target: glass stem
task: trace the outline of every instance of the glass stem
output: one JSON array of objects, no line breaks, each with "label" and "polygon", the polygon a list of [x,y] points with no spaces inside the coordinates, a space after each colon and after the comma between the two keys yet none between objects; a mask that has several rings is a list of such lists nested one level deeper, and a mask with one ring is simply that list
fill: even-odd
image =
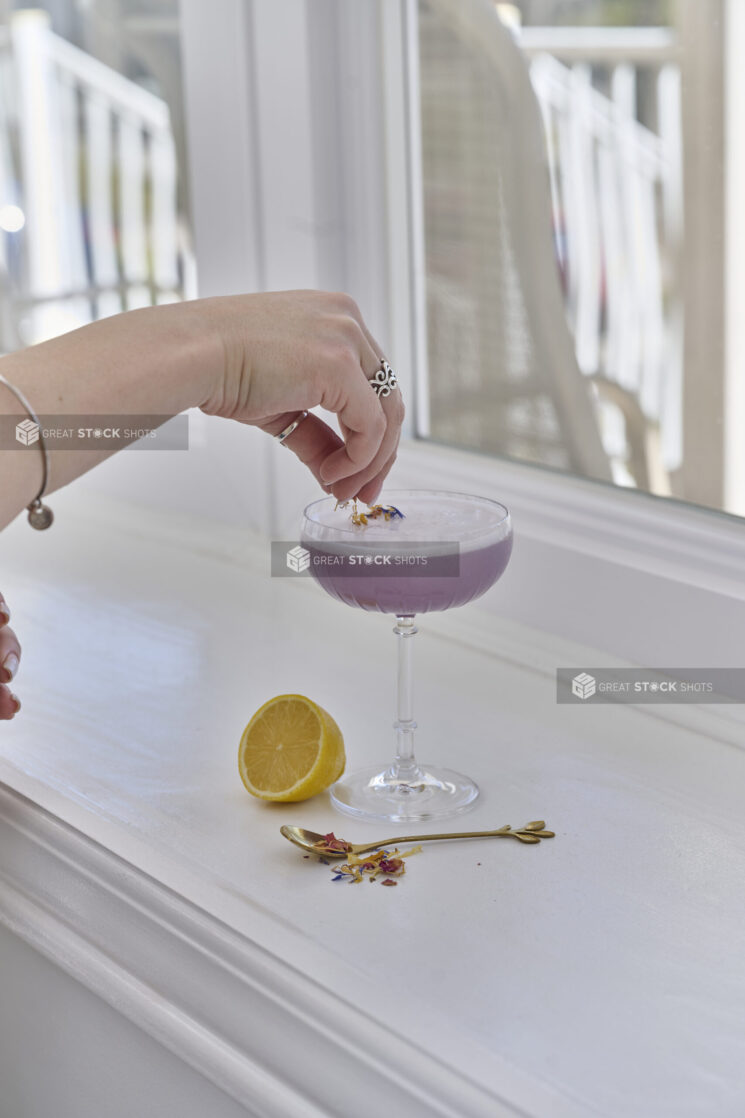
[{"label": "glass stem", "polygon": [[415,782],[422,776],[414,756],[414,735],[417,725],[413,718],[412,646],[414,637],[417,631],[414,616],[397,616],[394,629],[398,642],[397,710],[394,725],[396,736],[396,757],[390,771],[391,778],[403,785]]}]

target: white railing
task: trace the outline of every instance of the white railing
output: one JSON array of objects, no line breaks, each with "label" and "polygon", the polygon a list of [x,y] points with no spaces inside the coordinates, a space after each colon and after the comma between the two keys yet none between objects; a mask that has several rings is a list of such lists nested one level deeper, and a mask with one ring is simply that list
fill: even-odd
[{"label": "white railing", "polygon": [[[0,121],[0,190],[13,188],[26,219],[14,262],[6,244],[4,298],[13,302],[17,338],[2,338],[3,348],[34,341],[121,310],[182,298],[192,285],[193,267],[184,239],[177,206],[176,158],[167,103],[53,33],[44,12],[26,10],[11,17],[9,47],[5,52],[3,77],[14,93]],[[12,148],[18,151],[18,167],[7,167]]]},{"label": "white railing", "polygon": [[[630,433],[639,442],[651,434],[657,442],[656,460],[649,463],[656,489],[664,488],[662,474],[676,468],[681,461],[682,303],[677,279],[683,210],[682,191],[680,74],[674,37],[667,29],[525,28],[517,32],[518,43],[531,59],[531,76],[541,106],[548,147],[557,252],[564,278],[568,314],[582,371],[619,387],[635,405],[625,415],[626,434],[607,418],[604,434],[611,455],[617,458],[638,404],[638,418],[649,430]],[[639,122],[637,101],[642,72],[646,113],[654,127]]]},{"label": "white railing", "polygon": [[521,49],[530,56],[547,53],[568,64],[576,62],[610,66],[659,67],[678,60],[679,53],[675,33],[668,27],[572,27],[529,26],[517,28],[516,35]]}]

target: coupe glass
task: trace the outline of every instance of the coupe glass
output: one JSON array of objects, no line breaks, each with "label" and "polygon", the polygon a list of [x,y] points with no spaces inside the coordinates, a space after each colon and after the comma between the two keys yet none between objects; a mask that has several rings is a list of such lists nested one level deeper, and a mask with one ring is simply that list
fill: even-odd
[{"label": "coupe glass", "polygon": [[416,614],[462,606],[484,594],[504,572],[512,550],[512,529],[508,510],[496,501],[465,494],[424,490],[389,491],[379,502],[401,511],[404,517],[378,518],[361,527],[351,523],[350,506],[337,508],[334,497],[319,499],[305,509],[300,543],[310,554],[310,573],[329,595],[353,607],[395,615],[398,650],[398,681],[395,759],[387,766],[379,764],[347,775],[331,787],[331,799],[340,812],[359,817],[400,822],[443,818],[466,810],[478,796],[478,786],[468,777],[449,769],[418,763],[414,755],[414,731],[412,688],[412,650]]}]

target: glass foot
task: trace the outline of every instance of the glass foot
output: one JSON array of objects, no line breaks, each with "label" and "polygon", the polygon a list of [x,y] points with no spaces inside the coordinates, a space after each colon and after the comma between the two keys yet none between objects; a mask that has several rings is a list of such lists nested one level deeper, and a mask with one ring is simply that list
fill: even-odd
[{"label": "glass foot", "polygon": [[381,769],[377,766],[353,772],[332,786],[330,793],[333,805],[342,813],[356,817],[394,822],[413,822],[445,818],[468,810],[479,794],[478,786],[466,776],[448,769],[422,765],[417,767],[417,777],[411,781],[394,780],[390,769]]}]

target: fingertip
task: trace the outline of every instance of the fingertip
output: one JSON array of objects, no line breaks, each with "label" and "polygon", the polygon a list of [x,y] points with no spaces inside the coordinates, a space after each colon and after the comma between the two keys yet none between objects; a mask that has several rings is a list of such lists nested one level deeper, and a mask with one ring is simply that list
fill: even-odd
[{"label": "fingertip", "polygon": [[369,505],[373,505],[381,492],[382,486],[380,483],[373,485],[369,483],[360,489],[357,495],[357,498]]},{"label": "fingertip", "polygon": [[12,720],[21,709],[21,703],[17,696],[3,685],[0,689],[0,720]]},{"label": "fingertip", "polygon": [[337,501],[347,501],[355,497],[354,488],[353,486],[345,485],[342,483],[337,483],[329,488],[330,494],[334,496]]}]

